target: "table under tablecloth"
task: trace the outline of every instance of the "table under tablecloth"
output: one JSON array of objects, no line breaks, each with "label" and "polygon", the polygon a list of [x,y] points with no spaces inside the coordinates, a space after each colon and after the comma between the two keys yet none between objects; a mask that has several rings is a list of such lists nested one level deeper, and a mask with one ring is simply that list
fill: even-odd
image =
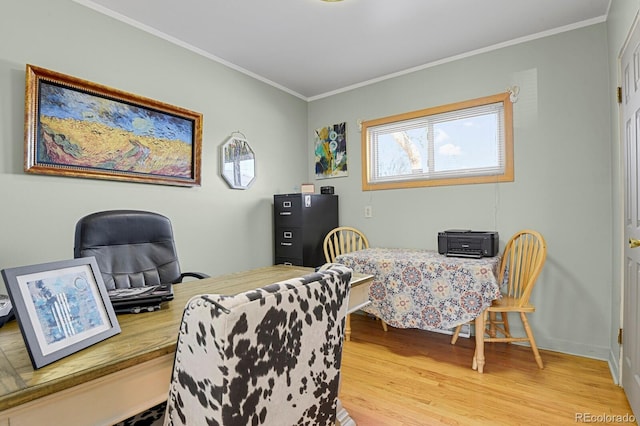
[{"label": "table under tablecloth", "polygon": [[340,255],[336,259],[336,263],[341,263],[358,272],[375,275],[370,288],[369,297],[372,303],[362,310],[378,317],[393,327],[404,328],[415,328],[427,330],[449,329],[473,320],[494,300],[500,297],[500,291],[496,277],[500,257],[492,257],[476,259],[448,257],[431,250],[386,248],[372,248]]}]

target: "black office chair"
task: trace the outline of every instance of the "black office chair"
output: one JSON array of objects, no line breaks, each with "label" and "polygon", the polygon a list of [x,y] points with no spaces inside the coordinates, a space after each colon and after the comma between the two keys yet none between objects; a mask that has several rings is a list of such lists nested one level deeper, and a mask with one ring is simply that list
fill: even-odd
[{"label": "black office chair", "polygon": [[206,278],[206,274],[194,272],[181,272],[174,241],[171,222],[167,217],[153,212],[130,210],[114,210],[94,213],[82,218],[77,222],[75,230],[74,258],[95,256],[107,290],[181,283],[185,277]]}]

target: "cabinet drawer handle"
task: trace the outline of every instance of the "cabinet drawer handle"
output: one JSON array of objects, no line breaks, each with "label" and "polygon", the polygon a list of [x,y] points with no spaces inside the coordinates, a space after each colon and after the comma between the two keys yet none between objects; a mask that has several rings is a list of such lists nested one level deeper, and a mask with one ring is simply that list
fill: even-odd
[{"label": "cabinet drawer handle", "polygon": [[286,262],[286,261],[283,263],[284,265],[293,266],[293,263],[291,262]]},{"label": "cabinet drawer handle", "polygon": [[281,242],[280,244],[283,246],[292,246],[293,244],[294,243],[289,243]]},{"label": "cabinet drawer handle", "polygon": [[279,214],[282,216],[287,216],[292,214],[292,212],[280,212]]},{"label": "cabinet drawer handle", "polygon": [[283,233],[283,238],[287,239],[291,239],[292,237],[292,232],[288,231]]}]

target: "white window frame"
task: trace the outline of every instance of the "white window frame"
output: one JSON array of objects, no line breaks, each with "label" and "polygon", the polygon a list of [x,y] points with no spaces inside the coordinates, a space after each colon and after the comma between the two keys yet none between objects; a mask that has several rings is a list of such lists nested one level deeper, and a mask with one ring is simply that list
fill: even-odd
[{"label": "white window frame", "polygon": [[[490,96],[421,110],[362,122],[362,189],[366,191],[405,188],[452,185],[503,182],[510,182],[514,180],[513,152],[513,110],[510,94],[506,92]],[[428,172],[434,169],[432,161],[434,157],[432,136],[428,137],[427,155],[429,164],[428,170],[419,170],[414,173],[387,177],[377,175],[376,158],[376,134],[389,134],[394,127],[405,129],[413,127],[428,127],[432,130],[428,133],[433,134],[433,123],[458,120],[470,114],[481,114],[490,108],[496,108],[498,115],[497,167],[451,170],[444,172]]]}]

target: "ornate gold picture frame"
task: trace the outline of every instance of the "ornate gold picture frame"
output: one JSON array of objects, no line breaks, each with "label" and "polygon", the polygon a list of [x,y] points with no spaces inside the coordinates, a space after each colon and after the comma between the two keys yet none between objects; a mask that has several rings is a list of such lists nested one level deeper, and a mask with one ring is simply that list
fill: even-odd
[{"label": "ornate gold picture frame", "polygon": [[202,114],[31,65],[27,65],[26,72],[25,117],[25,172],[54,175],[127,181],[180,186],[200,186],[200,174],[202,133]]}]

